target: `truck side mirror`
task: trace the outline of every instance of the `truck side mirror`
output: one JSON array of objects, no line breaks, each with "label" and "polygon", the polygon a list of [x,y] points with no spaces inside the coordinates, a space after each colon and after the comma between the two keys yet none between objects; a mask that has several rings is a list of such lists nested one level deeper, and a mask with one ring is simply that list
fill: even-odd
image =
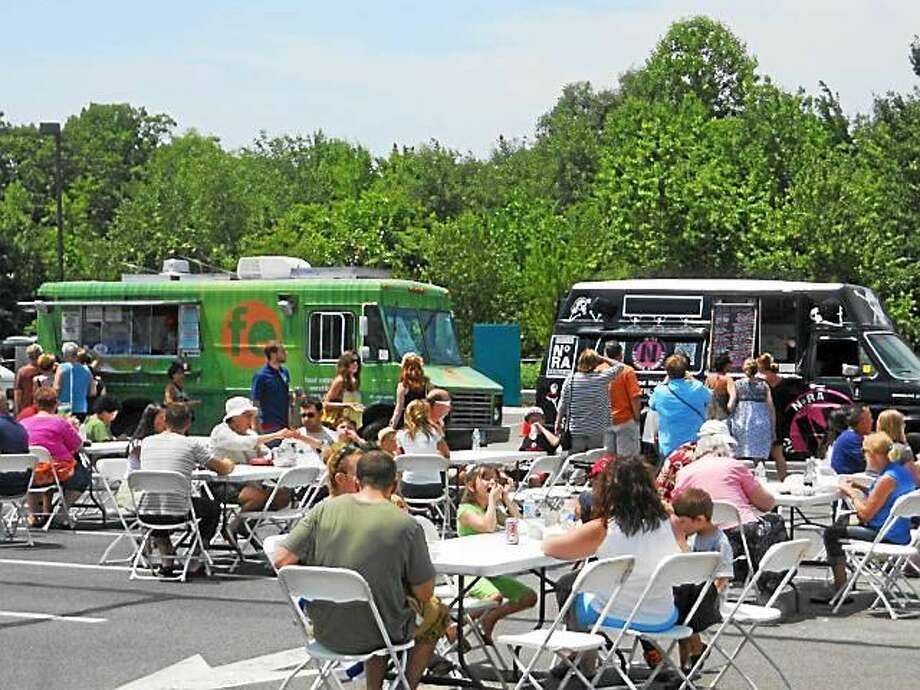
[{"label": "truck side mirror", "polygon": [[363,338],[367,337],[369,328],[368,323],[368,317],[363,315],[359,317],[359,332],[361,337]]},{"label": "truck side mirror", "polygon": [[860,367],[856,365],[848,364],[844,364],[842,367],[842,376],[846,378],[854,378],[860,376]]}]

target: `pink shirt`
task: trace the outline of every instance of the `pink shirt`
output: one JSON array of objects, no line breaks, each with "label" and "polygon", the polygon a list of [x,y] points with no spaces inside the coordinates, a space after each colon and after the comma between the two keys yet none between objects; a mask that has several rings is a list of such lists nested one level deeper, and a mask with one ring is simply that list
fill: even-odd
[{"label": "pink shirt", "polygon": [[[749,498],[758,486],[757,480],[744,463],[735,459],[715,456],[705,456],[681,468],[677,474],[673,495],[676,496],[686,489],[694,487],[708,492],[713,501],[722,501],[733,504],[738,510],[744,523],[756,520],[759,514]],[[727,523],[718,525],[724,529],[736,526]]]},{"label": "pink shirt", "polygon": [[27,432],[30,445],[45,447],[54,460],[73,460],[77,451],[83,445],[83,440],[70,422],[61,417],[39,414],[24,419],[20,422]]}]

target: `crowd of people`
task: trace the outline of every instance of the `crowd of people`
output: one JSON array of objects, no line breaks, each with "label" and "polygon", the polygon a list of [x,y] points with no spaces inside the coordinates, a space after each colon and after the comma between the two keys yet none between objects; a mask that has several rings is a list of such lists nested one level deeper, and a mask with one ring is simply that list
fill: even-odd
[{"label": "crowd of people", "polygon": [[[521,450],[548,453],[604,448],[606,453],[589,471],[590,486],[575,506],[582,524],[542,543],[546,555],[572,561],[629,554],[636,559],[632,575],[607,614],[609,625],[623,624],[661,560],[684,550],[720,553],[721,566],[713,583],[649,592],[632,626],[639,630],[660,631],[684,619],[700,596],[703,603],[687,623],[697,634],[719,620],[719,597],[731,581],[747,577],[746,541],[754,569],[770,546],[788,537],[773,497],[748,466],[772,461],[779,476],[784,476],[779,409],[788,399],[770,354],[743,362],[742,377],[729,376],[729,362],[720,356],[704,383],[690,374],[688,357],[678,352],[665,359],[666,379],[650,393],[645,425],[653,442],[652,453],[641,453],[642,394],[635,371],[623,362],[622,347],[612,343],[603,355],[586,349],[562,387],[554,428],[547,428],[542,408],[526,409],[521,435]],[[354,352],[344,352],[324,398],[292,397],[284,347],[270,342],[265,348],[266,364],[253,375],[250,395],[230,397],[207,439],[188,436],[198,402],[186,389],[182,363],[170,367],[163,402],[146,407],[127,447],[130,469],[176,470],[189,479],[199,467],[224,475],[285,443],[300,444],[309,462],[321,463],[327,478],[326,490],[274,554],[276,568],[295,563],[354,569],[367,579],[390,637],[396,643],[415,639],[406,676],[414,687],[430,662],[439,637],[457,635],[445,607],[434,595],[435,576],[422,524],[410,517],[405,501],[443,496],[445,479],[440,473],[396,472],[399,454],[449,455],[443,420],[452,410],[449,391],[431,387],[418,354],[404,356],[390,422],[369,439],[361,435],[360,360]],[[36,346],[29,349],[30,362],[17,375],[15,398],[18,422],[5,400],[0,400],[0,453],[27,452],[30,445],[46,447],[52,461],[32,473],[0,474],[0,494],[49,483],[54,470],[69,502],[89,487],[90,471],[77,457],[85,441],[111,440],[111,424],[120,410],[71,343],[64,345],[59,366]],[[918,488],[917,439],[905,433],[904,416],[886,409],[874,421],[869,408],[859,404],[831,413],[823,450],[827,466],[842,475],[868,475],[868,484],[845,480],[840,487],[856,512],[825,529],[824,540],[837,589],[844,584],[843,540],[875,538],[897,498]],[[499,530],[508,518],[521,517],[510,478],[498,467],[480,466],[462,471],[452,526],[459,538]],[[341,653],[363,653],[384,643],[366,609],[318,603],[307,604],[318,642]],[[467,595],[495,603],[479,622],[487,644],[501,619],[536,605],[537,594],[512,577],[480,578]],[[242,512],[262,509],[273,492],[270,484],[252,483],[195,495],[194,508],[205,544],[217,535],[222,503],[237,504]],[[570,613],[570,629],[590,629],[612,593],[597,591],[580,598]],[[145,494],[135,507],[150,523],[174,521],[178,506]],[[163,573],[171,574],[174,547],[167,531],[154,534]],[[51,513],[51,491],[30,495],[31,520],[38,524]],[[698,635],[680,643],[681,662],[689,669],[704,651]],[[713,501],[728,502],[737,509],[737,522],[713,524]],[[367,663],[367,686],[382,687],[383,659]],[[886,541],[903,544],[911,539],[907,522],[889,531]],[[578,572],[561,577],[555,588],[561,603],[566,599]],[[297,496],[277,490],[273,509],[290,504]],[[655,647],[642,645],[650,667],[662,662]],[[764,592],[775,588],[780,576],[759,581]],[[299,425],[291,423],[292,400],[299,412]],[[587,655],[580,661],[590,670],[593,660]],[[244,526],[230,522],[230,535]]]}]

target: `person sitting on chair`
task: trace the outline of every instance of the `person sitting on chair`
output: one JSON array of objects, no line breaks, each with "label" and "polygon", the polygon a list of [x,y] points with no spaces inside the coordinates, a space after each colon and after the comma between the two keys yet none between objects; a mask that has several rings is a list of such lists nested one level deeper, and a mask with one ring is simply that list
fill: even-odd
[{"label": "person sitting on chair", "polygon": [[[913,474],[909,468],[899,462],[899,451],[885,432],[874,432],[863,438],[863,448],[869,469],[878,473],[877,479],[873,482],[866,495],[858,488],[848,481],[841,484],[840,491],[848,497],[855,508],[860,525],[848,525],[849,516],[839,520],[836,525],[824,529],[824,540],[828,561],[832,567],[835,592],[844,587],[847,580],[846,561],[841,541],[849,539],[868,541],[874,540],[885,523],[897,498],[916,489],[917,485]],[[908,544],[911,538],[909,518],[899,518],[887,533],[884,542],[896,544]],[[834,597],[832,593],[811,598],[814,603],[827,603]]]},{"label": "person sitting on chair", "polygon": [[[415,636],[416,611],[409,603],[410,597],[417,602],[430,602],[434,593],[435,573],[421,525],[391,503],[390,497],[396,488],[396,464],[391,455],[382,451],[371,451],[360,457],[356,466],[360,491],[330,498],[320,503],[303,518],[278,549],[275,559],[276,568],[294,564],[351,569],[357,572],[367,581],[390,638],[394,644],[404,643]],[[368,608],[349,606],[326,602],[314,602],[306,604],[316,640],[336,653],[359,655],[383,648],[384,642]],[[433,653],[438,632],[434,639],[417,640],[410,652],[406,672],[410,687],[415,688]],[[386,656],[374,656],[366,663],[367,689],[374,690],[382,688],[387,661]]]},{"label": "person sitting on chair", "polygon": [[[199,440],[185,436],[192,422],[191,412],[185,404],[174,404],[167,405],[164,421],[165,431],[143,438],[140,451],[140,469],[146,471],[174,471],[186,476],[191,484],[193,470],[204,467],[222,476],[232,472],[234,465],[229,459],[212,459],[207,446]],[[169,499],[152,495],[142,495],[136,509],[149,524],[176,522],[176,515],[183,513],[184,505],[173,504]],[[199,529],[205,549],[216,532],[220,516],[220,509],[216,502],[204,495],[192,497],[192,504],[199,522]],[[162,556],[160,573],[167,577],[172,575],[174,548],[167,532],[154,533],[154,543]]]}]

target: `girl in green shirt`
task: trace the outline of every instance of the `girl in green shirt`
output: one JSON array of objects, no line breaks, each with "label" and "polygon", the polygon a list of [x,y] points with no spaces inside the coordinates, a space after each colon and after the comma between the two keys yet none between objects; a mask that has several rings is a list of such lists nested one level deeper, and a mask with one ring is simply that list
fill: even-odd
[{"label": "girl in green shirt", "polygon": [[[520,518],[519,508],[509,496],[507,486],[502,484],[498,469],[488,466],[479,466],[467,474],[465,488],[457,514],[457,532],[460,537],[481,533],[491,533],[504,524],[504,517],[498,509],[502,507],[511,517]],[[469,597],[492,600],[498,605],[483,615],[480,624],[486,642],[491,644],[493,627],[502,618],[532,607],[537,603],[536,593],[524,584],[508,576],[498,576],[489,578],[480,578],[469,590]]]}]

